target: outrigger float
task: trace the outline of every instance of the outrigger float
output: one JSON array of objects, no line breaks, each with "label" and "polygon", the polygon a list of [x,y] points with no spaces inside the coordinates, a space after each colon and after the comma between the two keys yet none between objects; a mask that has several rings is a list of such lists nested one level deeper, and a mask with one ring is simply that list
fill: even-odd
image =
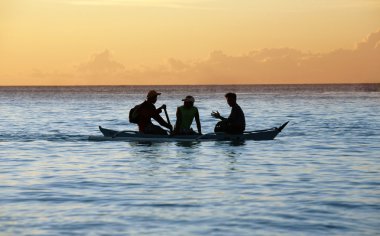
[{"label": "outrigger float", "polygon": [[244,132],[243,134],[235,135],[223,133],[209,133],[202,135],[162,135],[144,134],[137,131],[131,131],[127,130],[123,131],[118,131],[104,128],[99,125],[99,129],[103,135],[93,136],[89,136],[89,140],[94,141],[118,141],[157,142],[187,142],[210,141],[229,141],[252,140],[258,141],[263,140],[273,140],[285,127],[289,121],[288,121],[281,125],[281,126],[268,129]]}]

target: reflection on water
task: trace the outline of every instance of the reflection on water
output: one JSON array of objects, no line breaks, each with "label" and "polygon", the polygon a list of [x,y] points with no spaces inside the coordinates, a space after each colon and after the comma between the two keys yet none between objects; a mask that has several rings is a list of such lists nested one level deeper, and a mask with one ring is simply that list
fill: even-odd
[{"label": "reflection on water", "polygon": [[130,142],[131,146],[144,147],[150,147],[154,145],[159,145],[161,144],[157,142],[145,141],[132,141],[134,142]]},{"label": "reflection on water", "polygon": [[196,141],[182,141],[180,142],[175,142],[176,146],[180,147],[191,148],[195,148],[200,147],[200,142]]},{"label": "reflection on water", "polygon": [[231,146],[237,146],[235,147],[240,146],[244,146],[246,142],[244,141],[246,140],[232,140],[234,141],[230,141],[229,144]]}]

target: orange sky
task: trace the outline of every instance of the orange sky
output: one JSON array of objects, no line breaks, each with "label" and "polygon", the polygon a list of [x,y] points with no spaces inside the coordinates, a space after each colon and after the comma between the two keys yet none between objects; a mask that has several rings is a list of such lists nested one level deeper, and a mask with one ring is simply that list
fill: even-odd
[{"label": "orange sky", "polygon": [[0,0],[0,85],[69,85],[114,84],[224,84],[313,83],[380,83],[380,1],[375,0],[157,0]]}]

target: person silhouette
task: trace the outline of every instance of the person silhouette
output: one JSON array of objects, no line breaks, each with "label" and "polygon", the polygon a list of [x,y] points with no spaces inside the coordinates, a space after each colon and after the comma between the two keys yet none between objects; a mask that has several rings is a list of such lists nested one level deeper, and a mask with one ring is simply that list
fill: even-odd
[{"label": "person silhouette", "polygon": [[161,127],[153,124],[151,120],[152,118],[158,122],[162,126],[168,128],[171,132],[173,129],[172,125],[165,121],[160,115],[161,111],[167,108],[165,104],[160,107],[156,109],[155,105],[154,105],[157,101],[158,96],[162,94],[154,90],[150,90],[147,95],[147,99],[139,106],[137,111],[138,115],[138,120],[137,124],[140,132],[147,134],[155,134],[168,135],[167,131]]},{"label": "person silhouette", "polygon": [[[195,134],[202,134],[201,129],[201,124],[199,116],[198,108],[193,105],[195,101],[194,97],[190,95],[181,100],[184,102],[184,105],[177,108],[176,117],[177,118],[174,130],[174,134],[190,135]],[[197,129],[198,133],[195,132],[191,127],[191,125],[194,119],[195,119],[197,125]]]},{"label": "person silhouette", "polygon": [[215,127],[214,132],[224,132],[230,134],[241,134],[244,132],[245,128],[245,116],[243,111],[239,105],[237,103],[237,97],[235,93],[227,93],[226,92],[225,97],[229,106],[232,108],[229,117],[227,118],[222,117],[218,111],[212,112],[211,115],[215,118],[220,119],[221,121],[217,123]]}]

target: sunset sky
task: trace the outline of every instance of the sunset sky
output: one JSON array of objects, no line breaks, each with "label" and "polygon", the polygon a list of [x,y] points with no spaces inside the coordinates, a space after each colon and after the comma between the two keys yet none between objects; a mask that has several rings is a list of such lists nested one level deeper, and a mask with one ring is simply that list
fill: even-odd
[{"label": "sunset sky", "polygon": [[54,85],[163,84],[236,84],[307,83],[380,83],[380,0],[375,0],[0,0],[0,85]]}]

